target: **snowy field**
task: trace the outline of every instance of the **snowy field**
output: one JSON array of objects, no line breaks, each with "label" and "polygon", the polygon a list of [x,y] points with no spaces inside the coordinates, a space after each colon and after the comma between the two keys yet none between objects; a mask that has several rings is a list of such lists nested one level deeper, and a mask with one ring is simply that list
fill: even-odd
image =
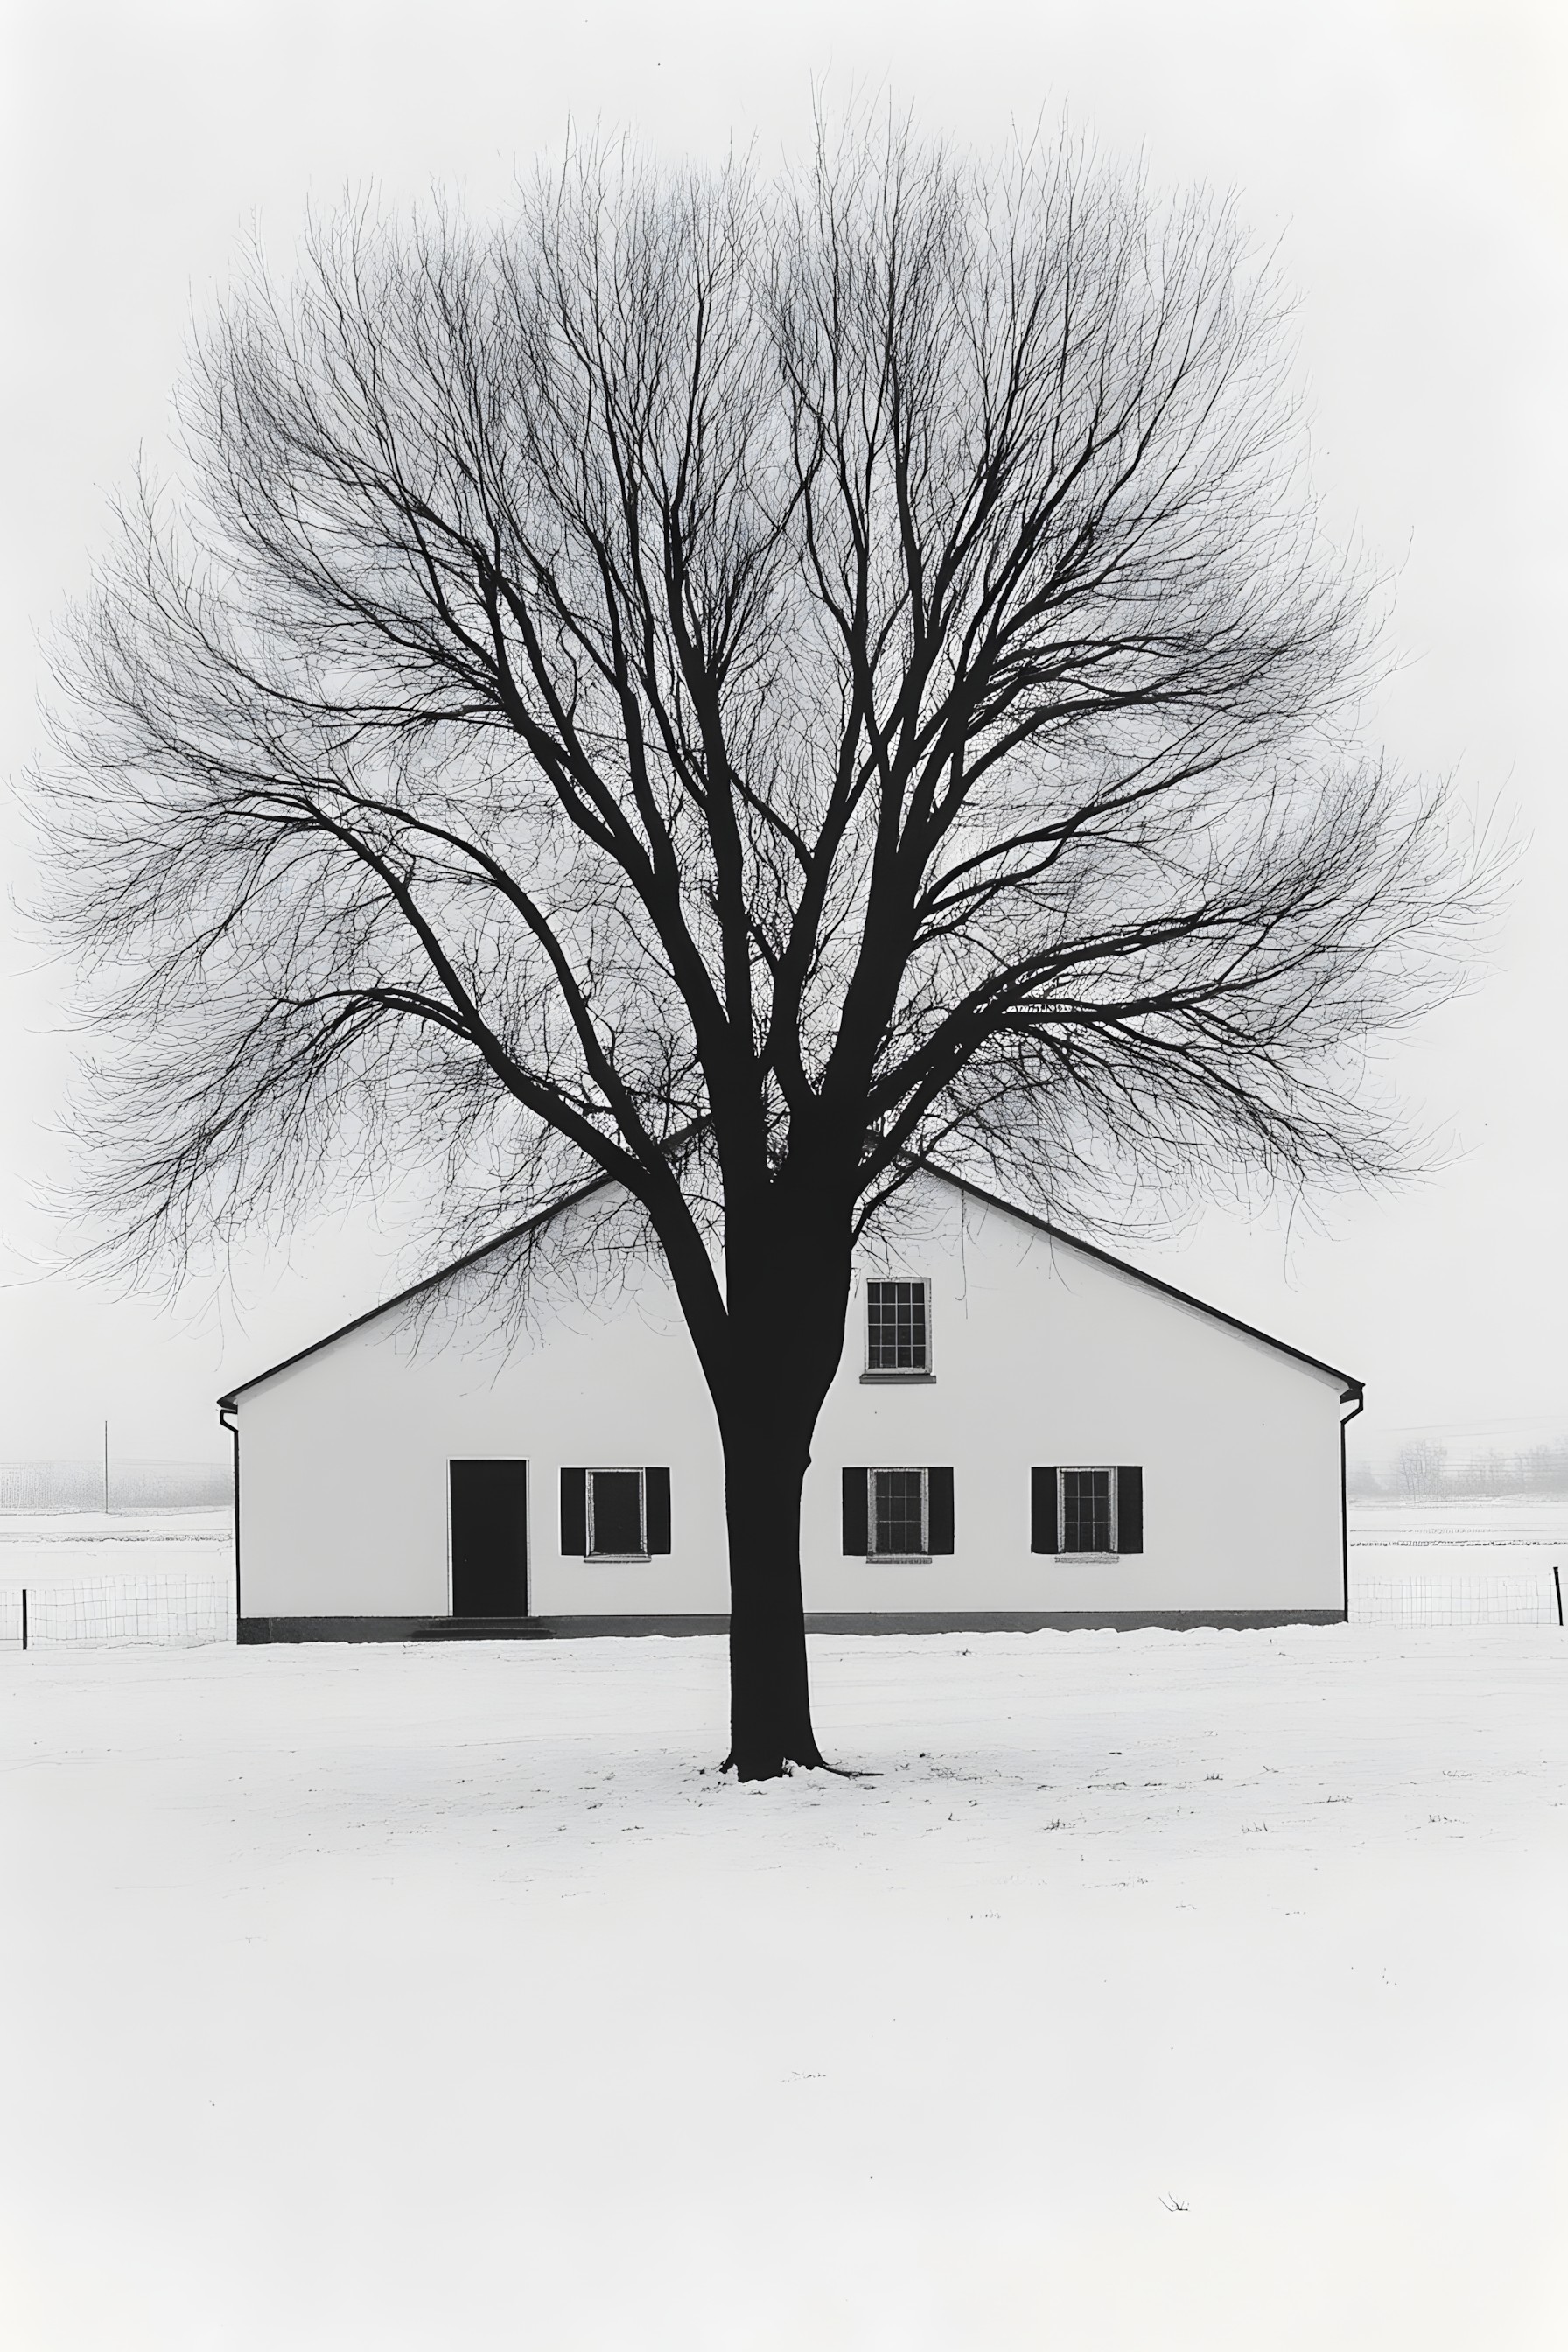
[{"label": "snowy field", "polygon": [[1568,2332],[1561,2225],[1568,2182],[1568,1643],[1554,1628],[1406,1633],[1355,1625],[1258,1633],[1004,1635],[815,1641],[819,1726],[831,1752],[881,1777],[738,1789],[720,1779],[724,1654],[715,1640],[14,1654],[0,1659],[5,1917],[0,2343],[32,2352],[930,2352],[1557,2351]]},{"label": "snowy field", "polygon": [[1352,1502],[1349,1514],[1352,1585],[1359,1575],[1441,1574],[1466,1577],[1548,1570],[1554,1561],[1568,1572],[1568,1496],[1520,1496],[1428,1502]]},{"label": "snowy field", "polygon": [[38,1588],[106,1577],[209,1576],[232,1583],[233,1541],[232,1511],[134,1514],[0,1512],[0,1586]]}]

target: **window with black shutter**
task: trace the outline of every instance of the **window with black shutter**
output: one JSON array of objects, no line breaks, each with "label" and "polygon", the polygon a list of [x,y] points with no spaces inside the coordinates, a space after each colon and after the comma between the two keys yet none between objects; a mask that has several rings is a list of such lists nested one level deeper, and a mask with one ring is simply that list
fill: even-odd
[{"label": "window with black shutter", "polygon": [[1141,1465],[1059,1465],[1031,1470],[1031,1550],[1058,1557],[1111,1558],[1140,1554],[1143,1551],[1143,1473]]},{"label": "window with black shutter", "polygon": [[954,1544],[953,1473],[951,1467],[901,1466],[846,1468],[842,1474],[842,1540],[844,1554],[875,1560],[920,1561],[953,1551]]},{"label": "window with black shutter", "polygon": [[639,1560],[669,1552],[671,1546],[670,1473],[668,1467],[563,1469],[561,1474],[561,1542],[563,1554],[603,1560]]}]

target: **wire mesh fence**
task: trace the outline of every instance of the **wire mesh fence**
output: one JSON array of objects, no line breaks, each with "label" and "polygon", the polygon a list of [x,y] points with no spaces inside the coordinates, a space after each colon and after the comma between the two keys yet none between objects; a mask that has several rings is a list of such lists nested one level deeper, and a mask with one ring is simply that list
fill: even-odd
[{"label": "wire mesh fence", "polygon": [[[191,1647],[234,1639],[233,1591],[226,1575],[110,1575],[29,1584],[21,1581],[0,1583],[0,1650],[147,1645]],[[1562,1626],[1563,1620],[1560,1571],[1546,1568],[1471,1576],[1358,1577],[1352,1587],[1351,1622],[1410,1628],[1495,1625]]]},{"label": "wire mesh fence", "polygon": [[1445,1577],[1359,1578],[1352,1594],[1352,1622],[1415,1627],[1499,1625],[1563,1625],[1563,1608],[1559,1573],[1553,1567],[1488,1575]]},{"label": "wire mesh fence", "polygon": [[120,1576],[0,1586],[0,1649],[87,1648],[134,1645],[188,1647],[229,1641],[233,1636],[232,1601],[226,1580],[215,1576]]}]

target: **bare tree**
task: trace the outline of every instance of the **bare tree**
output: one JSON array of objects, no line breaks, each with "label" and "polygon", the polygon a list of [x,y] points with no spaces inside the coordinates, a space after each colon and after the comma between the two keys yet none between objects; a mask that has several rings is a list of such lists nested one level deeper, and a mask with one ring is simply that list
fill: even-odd
[{"label": "bare tree", "polygon": [[184,406],[189,467],[167,503],[143,487],[71,639],[61,758],[38,793],[56,877],[50,918],[97,973],[106,1035],[83,1115],[92,1205],[110,1254],[133,1269],[288,1211],[314,1189],[429,1165],[448,1245],[595,1171],[625,1190],[666,1261],[719,1416],[730,1505],[732,1762],[743,1778],[822,1762],[810,1722],[799,1559],[799,1501],[818,1411],[842,1355],[854,1244],[932,1156],[1058,1208],[1220,1168],[1288,1181],[1376,1172],[1394,1147],[1358,1076],[1364,1041],[1431,999],[1465,887],[1439,794],[1412,795],[1350,735],[1369,638],[1363,592],[1321,541],[1288,389],[1277,299],[1223,206],[1169,203],[1072,153],[1024,152],[995,172],[897,130],[820,145],[798,174],[658,173],[620,156],[578,152],[494,226],[437,212],[402,227],[355,211],[316,232],[288,289],[254,269],[197,347]]}]

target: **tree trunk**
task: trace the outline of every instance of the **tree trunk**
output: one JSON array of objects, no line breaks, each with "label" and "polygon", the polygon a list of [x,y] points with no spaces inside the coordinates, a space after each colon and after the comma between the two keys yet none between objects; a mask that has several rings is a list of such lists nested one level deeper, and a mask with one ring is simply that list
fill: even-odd
[{"label": "tree trunk", "polygon": [[792,1437],[774,1412],[773,1394],[730,1400],[723,1422],[731,1594],[731,1751],[727,1760],[742,1781],[780,1776],[790,1764],[813,1767],[824,1764],[811,1723],[800,1556],[800,1497],[809,1457],[809,1436]]},{"label": "tree trunk", "polygon": [[[841,1360],[850,1283],[851,1227],[847,1192],[842,1208],[818,1173],[799,1180],[805,1201],[728,1202],[724,1283],[730,1343],[722,1361],[704,1366],[717,1411],[723,1452],[731,1598],[731,1749],[728,1760],[742,1781],[778,1777],[792,1766],[824,1767],[811,1722],[800,1547],[802,1492],[818,1416]],[[746,1350],[735,1350],[734,1334],[749,1335]]]}]

